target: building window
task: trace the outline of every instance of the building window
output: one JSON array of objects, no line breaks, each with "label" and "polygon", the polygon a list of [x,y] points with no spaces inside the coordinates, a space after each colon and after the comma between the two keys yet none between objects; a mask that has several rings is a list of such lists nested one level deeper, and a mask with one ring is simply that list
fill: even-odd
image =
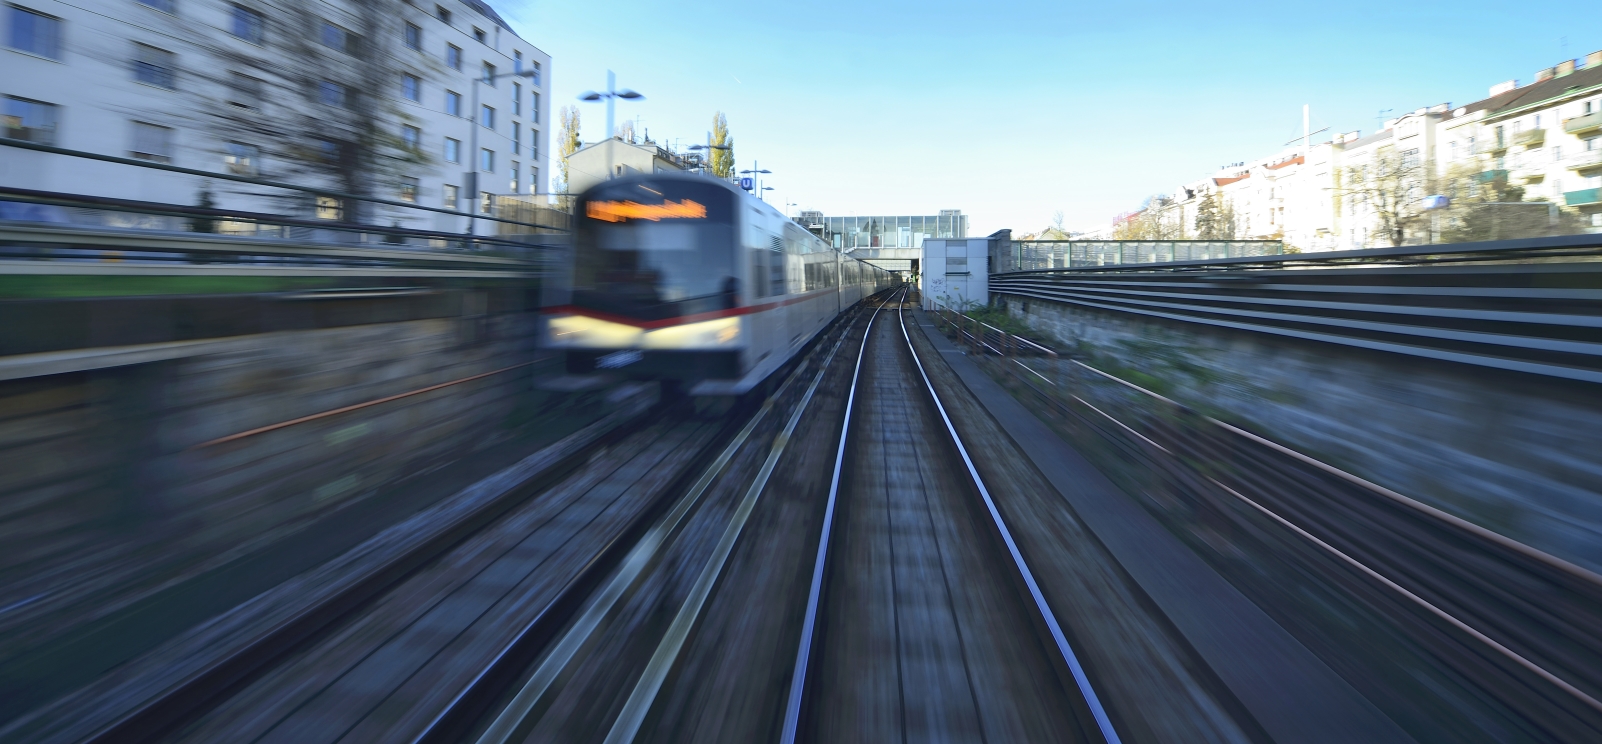
[{"label": "building window", "polygon": [[341,161],[343,149],[340,143],[336,141],[328,139],[322,139],[318,141],[319,143],[319,157],[322,162],[329,163],[337,163]]},{"label": "building window", "polygon": [[522,104],[521,106],[522,87],[520,83],[513,82],[513,100],[514,104],[513,115],[522,115]]},{"label": "building window", "polygon": [[482,65],[482,81],[492,87],[496,87],[496,66],[485,61]]},{"label": "building window", "polygon": [[461,49],[454,45],[448,43],[446,54],[446,63],[450,68],[461,70]]},{"label": "building window", "polygon": [[529,153],[530,157],[538,159],[539,155],[539,131],[531,128],[530,131],[530,144]]},{"label": "building window", "polygon": [[539,62],[536,61],[531,63],[532,74],[530,79],[531,79],[534,85],[539,85],[540,81],[541,67]]},{"label": "building window", "polygon": [[408,125],[403,125],[401,130],[403,146],[409,150],[418,150],[420,146],[421,131],[419,127]]},{"label": "building window", "polygon": [[1552,159],[1554,163],[1562,160],[1562,149],[1561,145],[1552,147]]},{"label": "building window", "polygon": [[345,107],[347,96],[345,86],[331,81],[319,81],[318,88],[319,101],[325,105],[337,107]]},{"label": "building window", "polygon": [[414,102],[420,102],[421,98],[421,81],[419,77],[408,73],[403,73],[402,78],[402,89],[403,97]]},{"label": "building window", "polygon": [[486,33],[481,29],[474,27],[473,30],[473,35],[476,41],[481,44],[486,43]]},{"label": "building window", "polygon": [[514,63],[514,73],[521,73],[523,68],[523,53],[520,51],[514,51],[513,59]]},{"label": "building window", "polygon": [[454,163],[460,163],[460,151],[461,141],[451,138],[445,138],[444,157],[447,162]]},{"label": "building window", "polygon": [[519,168],[519,163],[512,161],[509,167],[509,192],[515,194],[520,193]]},{"label": "building window", "polygon": [[315,214],[318,219],[327,220],[341,220],[343,211],[341,200],[328,196],[317,196],[315,200]]},{"label": "building window", "polygon": [[1420,164],[1419,157],[1419,151],[1416,147],[1411,149],[1405,150],[1401,153],[1401,165],[1405,168],[1411,168],[1416,167]]},{"label": "building window", "polygon": [[229,142],[226,146],[224,157],[225,168],[228,173],[236,175],[249,176],[256,176],[259,163],[259,148],[247,144],[235,142]]},{"label": "building window", "polygon": [[16,6],[10,6],[8,10],[9,46],[13,49],[51,59],[59,60],[61,27],[61,21],[54,17]]},{"label": "building window", "polygon": [[239,38],[255,44],[261,44],[264,39],[265,20],[263,14],[255,10],[234,4],[231,9],[231,25],[230,30],[233,35]]},{"label": "building window", "polygon": [[451,23],[451,12],[441,6],[436,6],[436,15],[438,19],[448,25]]},{"label": "building window", "polygon": [[449,209],[459,209],[459,190],[458,186],[451,184],[446,184],[442,186],[442,207]]},{"label": "building window", "polygon": [[422,29],[416,25],[408,22],[405,26],[404,37],[404,42],[406,46],[414,50],[421,50],[422,46]]},{"label": "building window", "polygon": [[133,137],[132,158],[167,163],[171,161],[172,151],[173,128],[142,122],[133,122]]},{"label": "building window", "polygon": [[461,98],[460,94],[453,91],[446,91],[446,102],[445,111],[448,115],[461,117]]},{"label": "building window", "polygon": [[480,115],[480,125],[491,130],[495,129],[495,109],[487,105],[482,105]]},{"label": "building window", "polygon": [[137,81],[162,88],[173,89],[175,84],[176,55],[168,51],[142,44],[135,44],[135,56],[133,62],[134,77]]},{"label": "building window", "polygon": [[1542,129],[1542,114],[1535,114],[1533,121],[1533,128],[1537,130]]},{"label": "building window", "polygon": [[411,177],[401,177],[399,187],[399,200],[410,203],[416,203],[418,199],[419,189],[419,179]]},{"label": "building window", "polygon": [[354,56],[358,53],[358,36],[334,24],[323,21],[321,25],[320,34],[321,43],[325,46],[345,53]]},{"label": "building window", "polygon": [[58,109],[57,105],[17,97],[7,96],[4,101],[3,120],[4,128],[0,130],[0,136],[10,139],[27,141],[45,145],[55,145],[58,116]]},{"label": "building window", "polygon": [[538,194],[539,178],[539,169],[532,165],[529,169],[529,193],[534,194]]},{"label": "building window", "polygon": [[480,169],[485,172],[494,172],[495,152],[486,148],[481,150],[480,165]]},{"label": "building window", "polygon": [[540,94],[537,92],[533,92],[532,97],[530,115],[532,122],[537,123],[540,121]]},{"label": "building window", "polygon": [[521,138],[521,128],[520,124],[514,121],[512,124],[512,145],[511,147],[513,154],[521,154],[520,140]]},{"label": "building window", "polygon": [[229,80],[230,98],[229,103],[240,108],[255,109],[259,107],[262,94],[263,82],[256,78],[237,72],[231,72]]},{"label": "building window", "polygon": [[484,214],[491,214],[493,210],[493,195],[487,191],[480,194],[480,212]]}]

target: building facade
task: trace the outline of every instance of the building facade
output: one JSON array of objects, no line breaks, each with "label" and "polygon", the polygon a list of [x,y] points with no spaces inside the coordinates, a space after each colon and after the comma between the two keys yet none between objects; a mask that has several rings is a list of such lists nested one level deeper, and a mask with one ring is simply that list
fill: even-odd
[{"label": "building facade", "polygon": [[1503,82],[1490,88],[1488,98],[1457,108],[1444,103],[1418,109],[1388,121],[1375,133],[1348,132],[1321,142],[1295,143],[1267,157],[1239,163],[1178,187],[1169,198],[1096,233],[1103,237],[1130,237],[1132,222],[1143,219],[1143,239],[1271,239],[1301,250],[1346,250],[1431,242],[1519,237],[1546,233],[1602,232],[1602,51],[1537,72],[1534,83]]},{"label": "building facade", "polygon": [[[19,0],[0,8],[0,123],[0,137],[205,171],[254,177],[465,212],[492,208],[496,195],[544,192],[551,59],[513,31],[493,9],[477,0],[96,0],[73,4],[51,0]],[[303,195],[51,153],[0,147],[0,186],[192,205],[208,200],[222,208],[397,224],[420,229],[464,230],[467,218]]]},{"label": "building facade", "polygon": [[797,220],[841,251],[890,271],[916,272],[925,239],[967,238],[968,218],[958,209],[938,210],[937,215],[915,216],[872,216],[830,217],[818,212],[802,212]]},{"label": "building facade", "polygon": [[579,149],[570,155],[567,162],[570,193],[578,194],[605,180],[631,174],[689,170],[692,164],[683,156],[652,142],[632,143],[618,137],[613,137]]}]

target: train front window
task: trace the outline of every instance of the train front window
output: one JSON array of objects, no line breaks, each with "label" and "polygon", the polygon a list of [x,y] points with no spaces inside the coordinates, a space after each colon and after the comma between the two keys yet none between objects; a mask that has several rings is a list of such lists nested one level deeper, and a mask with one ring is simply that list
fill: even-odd
[{"label": "train front window", "polygon": [[732,226],[733,195],[717,185],[670,181],[601,186],[589,192],[581,204],[576,237],[574,303],[580,306],[646,320],[664,319],[735,307],[740,288],[735,269],[734,232]]}]

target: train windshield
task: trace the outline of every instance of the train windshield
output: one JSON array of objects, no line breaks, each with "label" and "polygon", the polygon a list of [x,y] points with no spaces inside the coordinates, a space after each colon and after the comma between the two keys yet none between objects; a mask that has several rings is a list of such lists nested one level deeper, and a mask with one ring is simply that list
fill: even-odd
[{"label": "train windshield", "polygon": [[672,180],[597,186],[580,202],[575,237],[575,266],[572,302],[578,306],[643,320],[659,320],[735,307],[740,289],[735,266],[734,194],[718,185]]}]

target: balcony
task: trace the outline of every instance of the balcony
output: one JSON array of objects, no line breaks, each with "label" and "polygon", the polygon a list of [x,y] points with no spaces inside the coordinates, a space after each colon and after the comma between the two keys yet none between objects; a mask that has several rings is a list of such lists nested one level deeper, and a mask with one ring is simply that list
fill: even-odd
[{"label": "balcony", "polygon": [[1597,168],[1602,168],[1602,149],[1579,152],[1566,159],[1565,164],[1567,168],[1578,171],[1584,171]]},{"label": "balcony", "polygon": [[1528,148],[1540,147],[1544,144],[1545,134],[1545,129],[1532,129],[1532,130],[1517,132],[1513,133],[1511,140],[1512,146],[1522,146]]},{"label": "balcony", "polygon": [[1508,178],[1509,174],[1508,170],[1496,169],[1494,170],[1489,170],[1478,173],[1475,177],[1480,183],[1487,183],[1499,180],[1504,180]]},{"label": "balcony", "polygon": [[1576,135],[1592,134],[1602,129],[1602,111],[1564,120],[1563,127],[1565,132]]},{"label": "balcony", "polygon": [[1537,166],[1522,166],[1514,168],[1511,172],[1511,179],[1524,182],[1532,182],[1544,179],[1546,172],[1544,168]]},{"label": "balcony", "polygon": [[1508,149],[1508,145],[1506,141],[1501,139],[1494,140],[1480,143],[1475,146],[1475,152],[1481,154],[1490,154],[1501,153]]},{"label": "balcony", "polygon": [[1602,203],[1602,187],[1596,188],[1565,192],[1564,198],[1566,206],[1575,206],[1594,205]]}]

